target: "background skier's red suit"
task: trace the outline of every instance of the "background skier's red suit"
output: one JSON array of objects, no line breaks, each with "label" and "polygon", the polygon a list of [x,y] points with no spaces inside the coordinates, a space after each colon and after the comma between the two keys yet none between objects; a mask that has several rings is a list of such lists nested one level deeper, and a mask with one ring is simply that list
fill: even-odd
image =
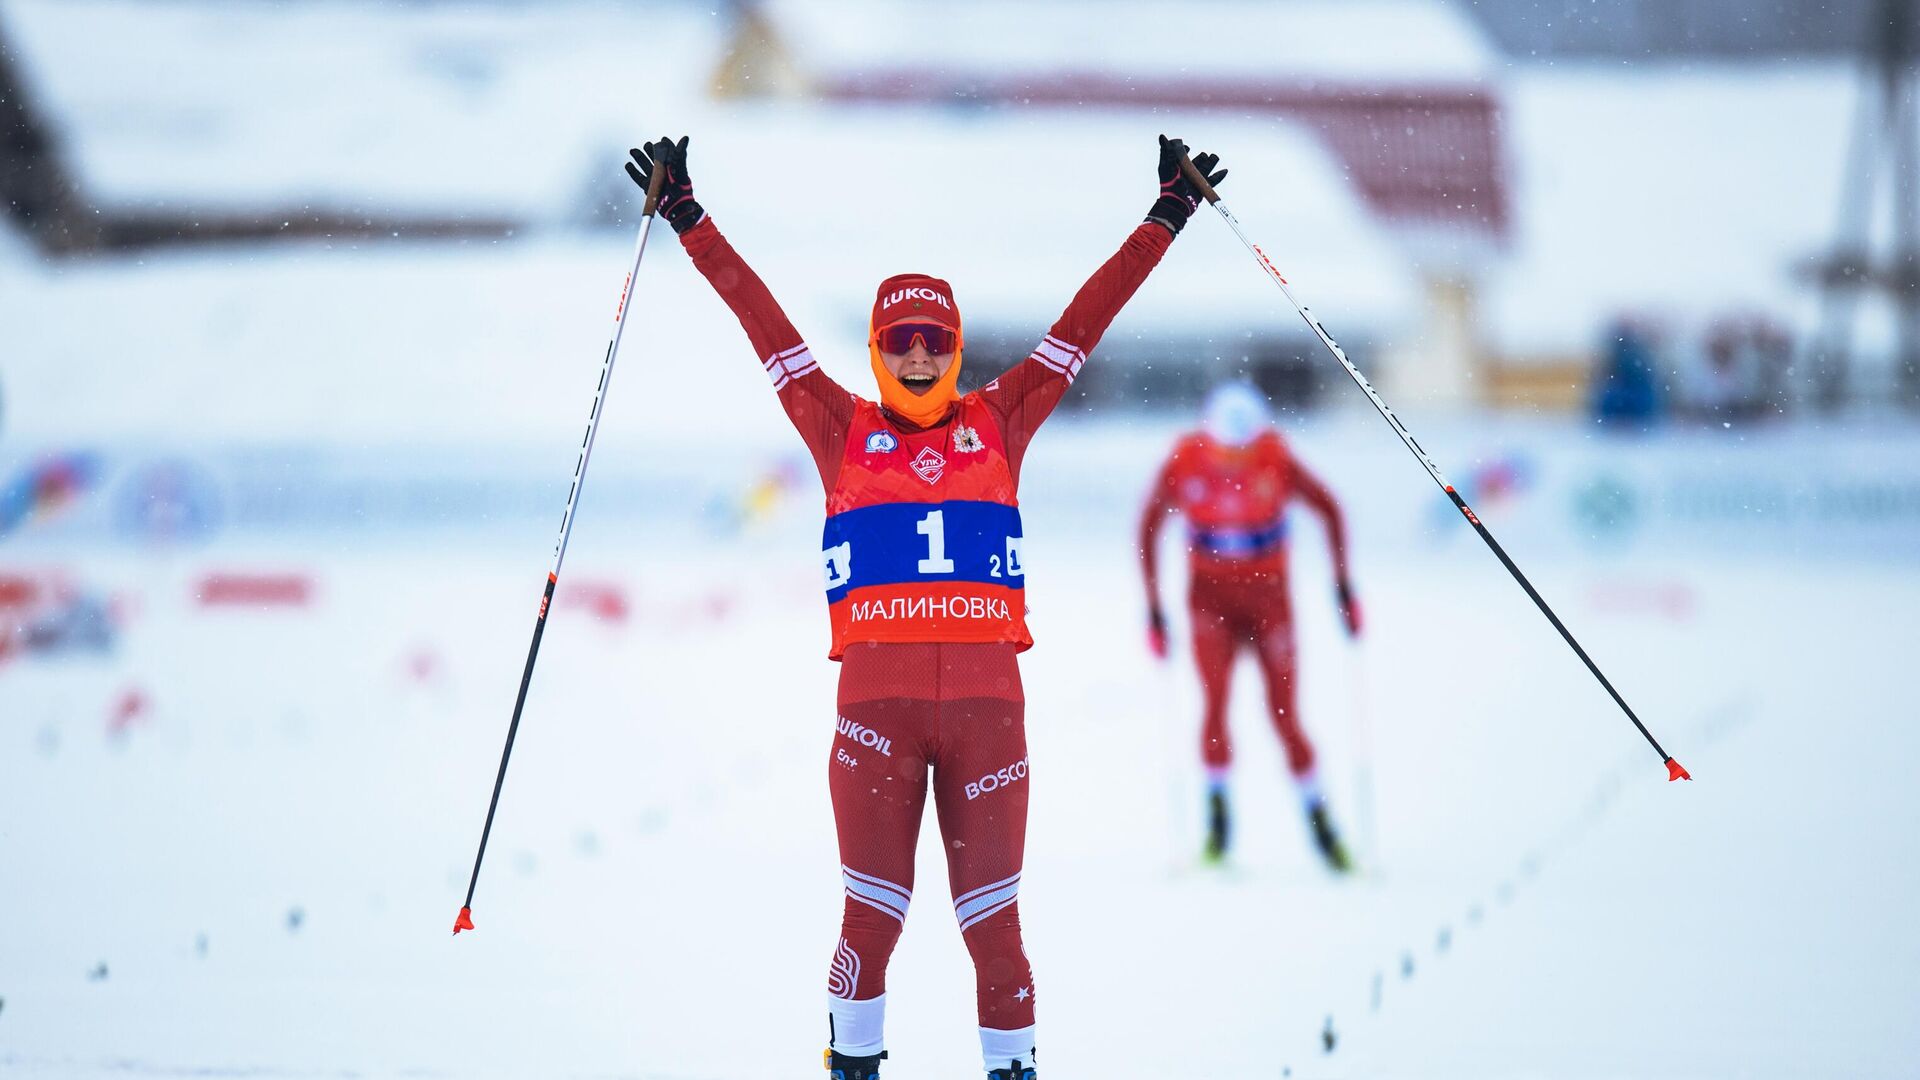
[{"label": "background skier's red suit", "polygon": [[1295,460],[1280,436],[1270,429],[1240,449],[1223,445],[1203,432],[1182,437],[1159,472],[1140,523],[1139,540],[1149,598],[1158,596],[1157,535],[1170,513],[1184,514],[1189,526],[1190,604],[1194,653],[1205,693],[1202,758],[1211,769],[1225,769],[1233,759],[1226,715],[1232,665],[1240,647],[1252,647],[1262,664],[1270,709],[1294,776],[1311,772],[1315,754],[1299,722],[1294,693],[1295,650],[1287,567],[1285,508],[1292,499],[1302,500],[1324,520],[1339,580],[1347,579],[1344,522],[1333,495]]}]

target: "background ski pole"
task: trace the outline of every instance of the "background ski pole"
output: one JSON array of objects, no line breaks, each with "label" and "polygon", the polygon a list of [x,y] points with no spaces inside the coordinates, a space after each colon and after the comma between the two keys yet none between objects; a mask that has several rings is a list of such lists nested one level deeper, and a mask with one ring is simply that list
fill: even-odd
[{"label": "background ski pole", "polygon": [[465,899],[456,919],[452,933],[474,929],[471,917],[471,904],[546,623],[569,540],[574,514],[594,443],[610,378],[623,336],[631,291],[642,260],[666,168],[655,168],[647,190],[633,255],[616,311],[614,328],[603,361],[603,366],[568,497],[556,549],[544,589],[469,884]]},{"label": "background ski pole", "polygon": [[1376,822],[1370,704],[1364,646],[1357,638],[1349,644],[1348,664],[1351,683],[1351,714],[1350,731],[1353,742],[1351,753],[1354,769],[1353,781],[1357,832],[1362,853],[1359,864],[1363,871],[1378,871],[1380,864]]},{"label": "background ski pole", "polygon": [[1264,252],[1247,234],[1191,160],[1182,156],[1182,170],[1261,265],[1323,345],[1333,354],[1375,407],[1460,512],[1656,752],[1667,767],[1670,780],[1692,779],[1686,769],[1666,752],[1506,552],[1389,407],[1308,308],[1295,297],[1287,281]]}]

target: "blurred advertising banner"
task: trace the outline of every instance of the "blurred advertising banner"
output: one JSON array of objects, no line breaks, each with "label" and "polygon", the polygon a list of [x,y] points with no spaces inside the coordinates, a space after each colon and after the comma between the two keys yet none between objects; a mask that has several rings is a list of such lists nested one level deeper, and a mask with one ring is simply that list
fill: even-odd
[{"label": "blurred advertising banner", "polygon": [[[1589,434],[1558,424],[1448,421],[1420,431],[1442,469],[1516,556],[1581,558],[1665,554],[1905,561],[1920,557],[1920,433],[1680,430],[1633,436]],[[558,522],[570,476],[566,453],[485,446],[365,447],[314,444],[233,448],[107,446],[15,453],[0,477],[0,548],[41,555],[76,547],[154,548],[267,543],[476,545],[542,543]],[[803,454],[721,444],[690,454],[597,454],[582,502],[582,526],[614,528],[624,543],[728,538],[768,522],[799,535],[818,528],[818,484]],[[1418,556],[1473,542],[1456,513],[1387,431],[1365,416],[1318,419],[1287,433],[1302,462],[1329,483],[1344,506],[1362,558]],[[1038,442],[1024,469],[1023,499],[1037,537],[1052,533],[1091,543],[1129,544],[1144,492],[1177,431],[1161,423],[1055,423]]]}]

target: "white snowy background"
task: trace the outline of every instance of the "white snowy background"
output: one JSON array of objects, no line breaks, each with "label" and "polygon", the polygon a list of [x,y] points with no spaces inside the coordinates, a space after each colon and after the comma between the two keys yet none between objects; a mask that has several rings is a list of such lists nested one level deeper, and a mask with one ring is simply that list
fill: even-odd
[{"label": "white snowy background", "polygon": [[[0,227],[0,483],[54,452],[95,454],[99,475],[79,503],[0,538],[0,573],[108,598],[113,648],[0,656],[0,1074],[41,1077],[817,1077],[824,977],[841,898],[825,784],[834,675],[818,593],[814,481],[737,327],[662,227],[652,238],[468,933],[451,940],[631,237],[580,223],[588,197],[620,192],[623,148],[664,132],[691,132],[699,197],[770,283],[835,378],[863,387],[866,290],[886,273],[929,267],[957,282],[966,308],[1040,332],[1151,200],[1152,135],[1166,129],[1227,158],[1230,202],[1332,329],[1364,324],[1417,350],[1416,282],[1315,141],[1266,117],[716,104],[700,90],[723,49],[726,18],[694,6],[0,1],[0,14],[87,184],[110,202],[245,208],[297,204],[510,214],[530,224],[502,241],[240,245],[48,262]],[[1477,505],[1694,782],[1670,785],[1652,753],[1355,392],[1285,424],[1299,454],[1344,500],[1368,633],[1354,646],[1336,628],[1323,538],[1303,520],[1294,541],[1304,716],[1367,872],[1333,881],[1314,862],[1249,670],[1236,692],[1240,853],[1228,870],[1198,868],[1197,689],[1184,659],[1158,666],[1145,655],[1132,523],[1147,479],[1186,416],[1142,405],[1103,418],[1067,408],[1035,444],[1023,485],[1036,648],[1024,658],[1035,800],[1021,907],[1038,980],[1046,1077],[1891,1077],[1920,1075],[1920,792],[1912,667],[1920,637],[1920,430],[1898,413],[1621,437],[1574,416],[1459,413],[1396,397],[1393,405],[1452,477],[1521,476]],[[1806,330],[1813,310],[1791,268],[1829,236],[1854,81],[1846,66],[1513,67],[1432,4],[1372,3],[1344,15],[1422,33],[1308,34],[1347,5],[1206,5],[1183,24],[1173,8],[1121,3],[1106,43],[946,21],[924,49],[1030,65],[1100,47],[1123,62],[1484,78],[1504,100],[1519,224],[1486,298],[1493,347],[1583,350],[1621,308],[1764,307]],[[889,1079],[977,1077],[971,983],[929,821],[916,906],[890,973]],[[1114,327],[1110,341],[1249,310],[1292,320],[1224,228],[1203,214]],[[163,544],[138,522],[154,463],[175,463],[218,508],[206,534]],[[299,575],[307,604],[209,608],[198,597],[209,574]],[[820,8],[772,8],[820,50]],[[874,4],[842,15],[890,48]],[[1035,23],[1085,21],[1092,6],[1066,6]]]}]

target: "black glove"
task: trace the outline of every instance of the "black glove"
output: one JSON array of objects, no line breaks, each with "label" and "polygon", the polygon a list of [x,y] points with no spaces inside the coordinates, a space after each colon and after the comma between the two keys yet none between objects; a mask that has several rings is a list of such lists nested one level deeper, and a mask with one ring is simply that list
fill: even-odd
[{"label": "black glove", "polygon": [[663,167],[667,170],[659,194],[656,213],[666,218],[677,234],[683,234],[704,219],[705,211],[693,196],[693,188],[686,169],[686,154],[689,138],[684,136],[676,143],[667,136],[629,151],[633,160],[625,165],[626,174],[644,191],[649,187],[654,169]]},{"label": "black glove", "polygon": [[1169,653],[1168,640],[1167,621],[1163,610],[1156,604],[1150,609],[1148,623],[1148,637],[1149,649],[1154,658],[1164,660]]},{"label": "black glove", "polygon": [[[1160,194],[1149,211],[1146,220],[1160,222],[1177,236],[1201,200],[1201,192],[1180,167],[1181,158],[1188,153],[1185,142],[1161,135],[1158,174],[1160,182]],[[1201,153],[1193,156],[1193,163],[1210,185],[1217,186],[1227,175],[1227,170],[1213,171],[1219,160],[1216,154]]]},{"label": "black glove", "polygon": [[1349,637],[1357,638],[1361,634],[1363,621],[1361,605],[1348,578],[1342,577],[1336,582],[1336,596],[1341,616]]}]

